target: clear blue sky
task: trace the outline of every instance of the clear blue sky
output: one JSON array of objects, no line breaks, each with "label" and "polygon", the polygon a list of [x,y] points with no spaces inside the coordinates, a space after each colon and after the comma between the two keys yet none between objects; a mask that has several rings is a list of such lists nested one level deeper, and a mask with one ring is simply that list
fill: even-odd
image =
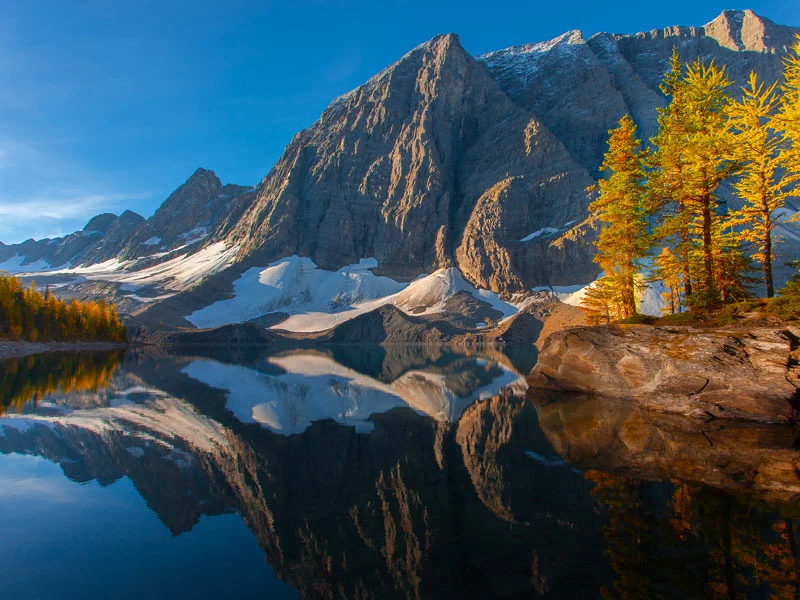
[{"label": "clear blue sky", "polygon": [[566,2],[378,1],[216,1],[0,0],[0,240],[8,243],[78,230],[92,214],[129,208],[147,216],[199,166],[215,170],[225,183],[255,184],[267,173],[295,132],[313,123],[331,99],[357,86],[415,46],[439,33],[458,32],[466,49],[475,54],[522,43],[545,40],[575,28],[588,36],[600,31],[629,33],[677,24],[701,26],[728,8],[748,8],[779,23],[800,26],[799,0],[754,1],[739,7],[726,1],[606,2],[575,0]]}]

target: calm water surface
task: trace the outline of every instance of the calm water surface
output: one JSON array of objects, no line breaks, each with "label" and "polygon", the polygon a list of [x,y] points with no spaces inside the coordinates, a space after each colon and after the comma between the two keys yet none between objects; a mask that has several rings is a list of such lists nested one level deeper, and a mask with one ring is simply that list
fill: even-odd
[{"label": "calm water surface", "polygon": [[43,356],[0,362],[0,550],[2,598],[649,598],[794,598],[798,597],[800,462],[793,430],[714,421],[706,423],[640,411],[625,402],[527,392],[522,376],[536,359],[524,352],[472,351],[419,346],[350,347],[265,354],[246,349],[177,355],[156,350]]}]

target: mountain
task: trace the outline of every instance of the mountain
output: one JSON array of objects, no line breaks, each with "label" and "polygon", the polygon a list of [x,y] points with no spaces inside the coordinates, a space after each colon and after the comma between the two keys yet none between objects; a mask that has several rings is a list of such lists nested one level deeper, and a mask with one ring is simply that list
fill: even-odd
[{"label": "mountain", "polygon": [[118,216],[106,213],[93,217],[82,230],[61,238],[38,240],[28,240],[20,244],[0,246],[0,269],[17,272],[50,271],[58,267],[67,268],[85,267],[116,258],[121,262],[147,258],[160,258],[189,249],[198,249],[210,231],[217,229],[226,218],[239,216],[251,197],[254,189],[231,184],[224,186],[214,172],[200,168],[182,185],[169,196],[151,218],[147,219],[129,210]]},{"label": "mountain", "polygon": [[[674,27],[631,35],[599,33],[588,38],[574,30],[549,41],[516,46],[473,57],[461,45],[456,34],[440,35],[416,48],[348,94],[334,100],[316,123],[295,135],[274,167],[255,188],[222,184],[213,172],[200,169],[146,221],[131,214],[98,216],[82,231],[60,239],[0,246],[0,270],[46,272],[60,294],[86,297],[112,294],[125,312],[152,324],[206,327],[245,320],[300,331],[320,331],[389,303],[411,313],[456,312],[461,320],[487,310],[450,298],[484,300],[492,292],[515,312],[533,290],[574,291],[597,277],[590,236],[551,248],[553,238],[587,215],[587,187],[596,182],[609,131],[625,113],[633,116],[645,140],[656,133],[656,109],[666,103],[658,88],[674,47],[686,62],[699,57],[725,66],[731,78],[741,84],[752,69],[769,82],[780,77],[783,56],[800,29],[778,25],[747,10],[727,11],[703,27]],[[800,255],[800,230],[788,223],[780,226],[776,265],[779,279],[790,276],[783,263]],[[396,296],[422,279],[443,273],[454,282],[434,297],[412,294],[413,303],[398,304]],[[722,199],[736,205],[729,189],[722,189]],[[472,319],[469,326],[492,321]]]}]

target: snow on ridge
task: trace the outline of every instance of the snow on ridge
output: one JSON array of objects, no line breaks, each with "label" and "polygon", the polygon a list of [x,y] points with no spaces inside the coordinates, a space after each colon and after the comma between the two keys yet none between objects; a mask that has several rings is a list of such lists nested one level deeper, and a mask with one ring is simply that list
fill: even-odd
[{"label": "snow on ridge", "polygon": [[477,56],[477,60],[484,63],[491,69],[502,72],[509,72],[525,80],[538,69],[541,62],[545,57],[554,52],[569,55],[575,54],[580,46],[585,45],[585,41],[580,30],[572,30],[548,41],[520,45],[494,51]]},{"label": "snow on ridge", "polygon": [[358,264],[345,266],[337,271],[327,271],[319,268],[311,259],[294,255],[269,264],[266,268],[254,267],[245,272],[234,284],[234,297],[214,303],[192,313],[186,318],[195,326],[203,328],[247,321],[272,312],[281,312],[289,315],[288,319],[272,327],[297,332],[313,332],[326,330],[358,316],[386,305],[393,305],[408,313],[419,314],[435,314],[443,311],[445,302],[456,293],[465,292],[487,303],[507,317],[517,313],[517,307],[500,300],[496,293],[475,288],[467,282],[456,268],[441,269],[432,274],[421,276],[409,283],[398,282],[387,277],[374,275],[371,270],[379,266],[375,258],[362,259]]},{"label": "snow on ridge", "polygon": [[134,271],[138,261],[134,260],[121,261],[115,258],[91,265],[50,271],[51,274],[72,274],[79,275],[86,279],[121,283],[126,284],[125,289],[132,290],[136,286],[159,284],[172,291],[183,291],[199,283],[206,277],[227,268],[234,262],[238,246],[227,247],[224,242],[218,242],[191,254],[184,254],[158,264]]},{"label": "snow on ridge", "polygon": [[21,264],[28,258],[22,255],[17,254],[0,264],[0,271],[4,271],[13,275],[40,272],[49,272],[58,269],[44,259],[40,259],[32,263],[25,265]]},{"label": "snow on ridge", "polygon": [[[0,419],[0,430],[12,428],[24,433],[37,426],[44,426],[58,433],[60,429],[75,427],[105,436],[112,432],[118,432],[137,437],[148,443],[153,442],[169,447],[172,440],[180,440],[201,451],[208,453],[217,452],[227,446],[227,439],[223,427],[215,421],[198,413],[196,409],[184,401],[171,396],[162,391],[143,389],[151,393],[146,402],[118,402],[115,406],[62,411],[63,414],[49,415],[43,414],[7,415]],[[138,389],[120,393],[122,397],[134,392],[143,393]]]},{"label": "snow on ridge", "polygon": [[161,237],[153,236],[142,242],[141,241],[141,245],[149,246],[156,245],[160,244],[162,240],[161,241]]},{"label": "snow on ridge", "polygon": [[520,242],[528,242],[532,240],[541,236],[549,236],[558,232],[559,230],[558,228],[550,227],[544,227],[520,239]]}]

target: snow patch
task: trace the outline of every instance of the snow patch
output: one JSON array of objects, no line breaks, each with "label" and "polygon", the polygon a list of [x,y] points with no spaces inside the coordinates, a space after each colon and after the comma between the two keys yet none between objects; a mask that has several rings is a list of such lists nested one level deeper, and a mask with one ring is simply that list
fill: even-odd
[{"label": "snow patch", "polygon": [[546,57],[556,55],[568,58],[574,57],[585,43],[580,31],[573,30],[551,40],[544,42],[516,46],[492,52],[478,56],[477,60],[484,63],[488,68],[502,76],[510,76],[520,79],[524,84],[534,74],[538,71]]},{"label": "snow patch", "polygon": [[[637,307],[640,314],[651,316],[662,316],[665,303],[662,294],[667,290],[661,281],[657,281],[641,286],[637,292]],[[533,288],[534,293],[545,291],[553,293],[561,302],[574,306],[580,307],[582,304],[588,290],[594,286],[595,282],[568,286],[540,286]],[[647,275],[646,273],[642,278],[643,282]]]},{"label": "snow patch", "polygon": [[442,269],[430,275],[424,275],[409,283],[402,283],[370,272],[379,265],[375,258],[361,259],[359,263],[334,271],[320,270],[311,259],[295,255],[272,263],[266,268],[254,267],[245,272],[234,284],[234,298],[216,302],[191,314],[187,319],[197,327],[213,327],[246,321],[273,312],[282,312],[290,315],[288,319],[273,327],[298,332],[310,332],[326,330],[365,313],[390,304],[412,314],[429,314],[443,312],[446,300],[457,292],[466,292],[487,303],[507,317],[516,313],[518,308],[499,299],[496,293],[477,289],[466,282],[457,268]]},{"label": "snow patch", "polygon": [[526,236],[519,241],[522,242],[528,242],[539,237],[543,235],[548,236],[556,233],[560,230],[558,228],[550,227],[544,227]]},{"label": "snow patch", "polygon": [[28,258],[18,254],[10,258],[0,264],[0,271],[4,271],[13,275],[26,273],[43,272],[51,271],[55,269],[50,263],[42,259],[36,261],[25,265],[21,264]]},{"label": "snow patch", "polygon": [[160,244],[162,240],[160,237],[154,236],[140,243],[143,245],[147,246],[151,246]]}]

